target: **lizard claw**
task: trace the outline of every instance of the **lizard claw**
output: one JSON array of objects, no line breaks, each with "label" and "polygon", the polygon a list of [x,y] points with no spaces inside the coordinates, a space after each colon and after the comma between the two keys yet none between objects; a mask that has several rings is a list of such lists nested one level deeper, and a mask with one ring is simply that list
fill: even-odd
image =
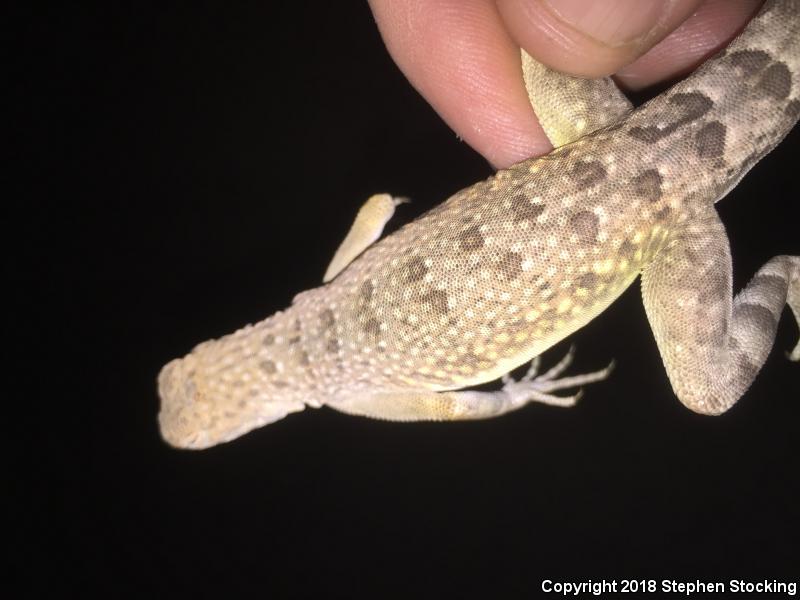
[{"label": "lizard claw", "polygon": [[615,366],[613,359],[608,366],[598,371],[566,377],[559,377],[569,366],[574,359],[575,349],[574,344],[566,354],[557,364],[541,375],[536,376],[540,362],[538,356],[533,360],[531,367],[523,377],[517,381],[507,374],[502,377],[503,391],[511,397],[513,403],[521,405],[534,401],[556,406],[568,407],[576,404],[583,394],[583,390],[579,389],[575,394],[568,396],[560,396],[550,393],[558,390],[582,386],[606,379]]}]

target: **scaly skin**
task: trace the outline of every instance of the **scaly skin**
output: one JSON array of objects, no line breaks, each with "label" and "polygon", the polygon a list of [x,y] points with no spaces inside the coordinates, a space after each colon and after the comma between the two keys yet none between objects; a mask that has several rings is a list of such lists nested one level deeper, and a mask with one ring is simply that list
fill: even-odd
[{"label": "scaly skin", "polygon": [[[559,380],[552,375],[506,382],[498,392],[456,391],[497,378],[528,361],[595,318],[641,274],[644,304],[674,391],[687,407],[707,415],[725,412],[744,393],[767,358],[784,304],[800,316],[800,257],[782,256],[771,259],[733,300],[728,239],[713,206],[792,129],[800,114],[800,1],[769,1],[738,39],[685,80],[633,112],[624,101],[610,103],[595,132],[586,112],[596,103],[578,102],[576,90],[586,85],[545,70],[526,70],[526,84],[548,132],[560,146],[547,156],[524,161],[466,189],[392,235],[372,245],[326,285],[298,295],[290,308],[226,337],[200,345],[184,358],[167,364],[159,377],[161,433],[174,446],[200,448],[229,440],[305,407],[325,404],[344,412],[397,420],[482,418],[505,413],[534,400],[569,405],[576,397],[558,398],[549,392],[605,378],[607,371]],[[347,258],[356,254],[376,236],[364,234],[345,249]],[[555,118],[569,108],[576,115],[563,124]],[[606,79],[580,94],[609,87]],[[791,356],[800,359],[800,345]]]}]

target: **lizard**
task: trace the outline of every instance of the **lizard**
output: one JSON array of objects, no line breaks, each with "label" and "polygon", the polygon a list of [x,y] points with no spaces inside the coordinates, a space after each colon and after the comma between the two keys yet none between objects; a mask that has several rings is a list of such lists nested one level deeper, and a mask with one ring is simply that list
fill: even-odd
[{"label": "lizard", "polygon": [[[324,285],[298,294],[289,308],[223,337],[199,344],[189,354],[164,366],[158,377],[161,436],[174,447],[200,449],[222,443],[308,407],[328,406],[343,413],[397,421],[482,419],[504,414],[534,402],[571,407],[581,393],[561,397],[553,392],[606,379],[613,365],[583,375],[563,376],[573,352],[546,373],[537,376],[539,355],[595,318],[640,276],[644,308],[674,393],[685,406],[700,414],[719,415],[731,408],[747,390],[768,357],[785,304],[800,324],[800,256],[778,255],[764,264],[739,294],[733,296],[730,245],[714,206],[753,166],[782,140],[800,118],[800,0],[769,0],[736,39],[687,78],[635,109],[610,78],[586,81],[551,71],[522,52],[522,74],[532,105],[554,147],[552,153],[520,162],[458,193],[380,241],[381,231],[402,199],[379,193],[366,202],[324,276]],[[502,377],[501,389],[481,391],[470,388]],[[531,370],[517,380],[508,373],[531,360]],[[800,361],[800,341],[788,357]]]}]

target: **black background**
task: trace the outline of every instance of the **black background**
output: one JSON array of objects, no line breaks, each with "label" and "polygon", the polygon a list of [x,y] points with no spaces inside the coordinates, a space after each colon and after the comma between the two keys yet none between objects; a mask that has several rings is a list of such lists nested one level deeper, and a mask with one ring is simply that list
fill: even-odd
[{"label": "black background", "polygon": [[[543,579],[636,578],[789,578],[798,574],[800,373],[783,357],[798,335],[786,310],[773,352],[751,390],[722,418],[703,418],[683,408],[671,392],[635,285],[603,315],[573,337],[578,349],[575,372],[597,368],[616,357],[619,367],[608,382],[591,386],[579,406],[568,411],[538,405],[489,422],[399,425],[344,416],[327,409],[306,411],[204,453],[170,450],[157,435],[155,377],[161,365],[206,339],[219,336],[288,306],[294,293],[315,286],[363,199],[382,190],[414,198],[395,218],[395,228],[492,170],[450,131],[411,88],[388,57],[364,2],[262,3],[235,6],[197,2],[192,9],[68,6],[12,16],[20,41],[6,79],[12,101],[6,231],[5,276],[10,334],[7,406],[23,410],[7,419],[17,470],[8,486],[19,507],[10,566],[32,592],[58,591],[76,597],[99,591],[106,597],[342,597],[398,595],[522,597],[536,594]],[[772,255],[797,252],[798,159],[800,131],[796,131],[718,206],[731,237],[737,289]],[[562,343],[544,358],[551,363],[567,349]]]}]

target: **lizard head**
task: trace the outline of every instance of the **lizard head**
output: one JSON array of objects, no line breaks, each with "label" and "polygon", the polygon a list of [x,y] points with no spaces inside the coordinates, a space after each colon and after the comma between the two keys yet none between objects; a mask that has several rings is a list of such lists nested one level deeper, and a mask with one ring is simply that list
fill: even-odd
[{"label": "lizard head", "polygon": [[175,447],[189,449],[202,449],[232,440],[256,428],[278,420],[289,414],[303,409],[306,405],[292,396],[290,390],[271,389],[262,384],[257,391],[250,385],[263,370],[240,357],[233,356],[227,338],[201,344],[185,357],[171,361],[162,369],[158,377],[158,388],[161,404],[158,418],[161,434],[165,441]]}]

